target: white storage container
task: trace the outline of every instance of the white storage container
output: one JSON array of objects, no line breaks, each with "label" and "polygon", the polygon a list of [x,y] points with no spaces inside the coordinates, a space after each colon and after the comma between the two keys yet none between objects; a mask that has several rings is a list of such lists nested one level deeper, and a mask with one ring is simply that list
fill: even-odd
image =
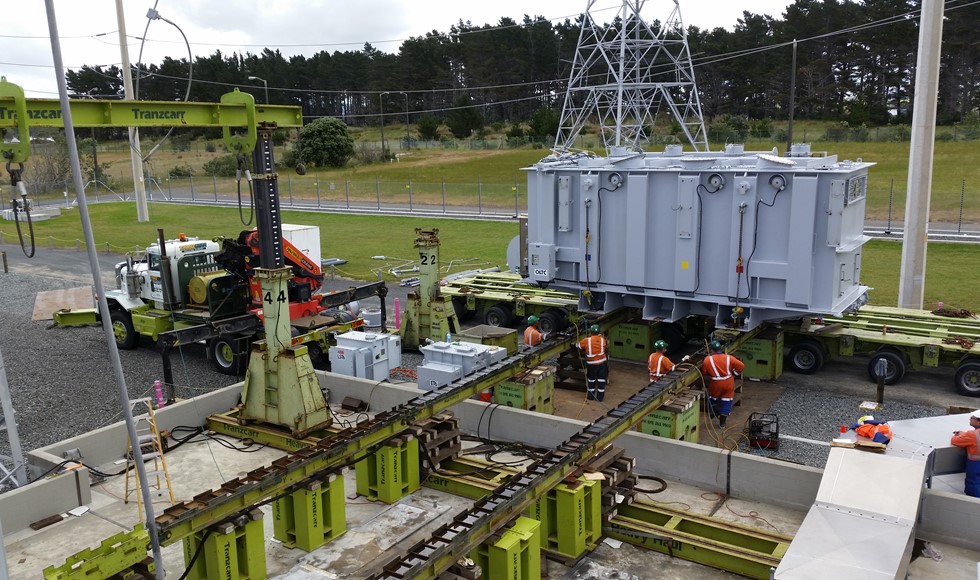
[{"label": "white storage container", "polygon": [[307,256],[311,261],[319,267],[321,263],[322,255],[321,249],[320,232],[318,226],[313,226],[290,224],[281,224],[282,230],[283,238],[288,241]]},{"label": "white storage container", "polygon": [[386,334],[351,331],[337,336],[337,345],[330,347],[329,354],[332,372],[344,375],[378,381],[387,379],[392,369],[401,364],[401,344],[400,337]]}]

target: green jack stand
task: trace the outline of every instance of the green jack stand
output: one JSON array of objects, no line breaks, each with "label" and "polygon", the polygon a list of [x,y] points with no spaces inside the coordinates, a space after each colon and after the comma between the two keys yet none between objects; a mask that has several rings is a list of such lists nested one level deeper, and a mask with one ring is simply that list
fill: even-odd
[{"label": "green jack stand", "polygon": [[278,499],[273,503],[274,537],[290,548],[296,547],[308,552],[340,536],[346,531],[344,481],[342,474],[332,473],[308,484],[288,496]]},{"label": "green jack stand", "polygon": [[482,570],[484,580],[537,580],[541,578],[541,537],[540,522],[524,516],[517,518],[511,527],[478,547],[469,556]]},{"label": "green jack stand", "polygon": [[417,237],[414,244],[419,253],[419,261],[420,284],[417,291],[409,294],[406,301],[401,330],[403,348],[416,349],[425,344],[425,339],[436,341],[444,341],[447,334],[455,334],[459,332],[459,326],[451,297],[442,295],[440,290],[439,247],[438,229],[426,230],[415,228]]},{"label": "green jack stand", "polygon": [[291,331],[285,282],[291,275],[291,268],[256,268],[254,276],[261,281],[262,295],[268,297],[263,304],[265,340],[253,344],[242,394],[242,406],[238,417],[240,422],[256,421],[288,428],[294,438],[303,438],[312,431],[328,427],[332,421],[311,361],[306,346],[291,346]]},{"label": "green jack stand", "polygon": [[542,548],[570,561],[576,560],[587,551],[594,548],[601,538],[601,487],[597,481],[580,480],[573,484],[561,483],[532,505],[528,515],[541,523]]},{"label": "green jack stand", "polygon": [[149,547],[149,535],[142,524],[137,524],[131,532],[120,532],[104,540],[99,547],[92,549],[85,549],[67,558],[66,563],[58,567],[50,566],[43,570],[43,575],[46,580],[67,580],[117,577],[122,578],[133,576],[137,572],[151,578],[155,573],[155,564],[151,558],[146,558]]},{"label": "green jack stand", "polygon": [[391,439],[374,452],[368,455],[356,464],[355,468],[357,493],[369,499],[391,504],[420,488],[419,444],[417,439],[409,435]]},{"label": "green jack stand", "polygon": [[260,509],[254,509],[232,522],[223,523],[204,531],[197,532],[183,540],[185,566],[194,560],[186,577],[190,580],[246,580],[266,577],[266,561],[262,515]]}]

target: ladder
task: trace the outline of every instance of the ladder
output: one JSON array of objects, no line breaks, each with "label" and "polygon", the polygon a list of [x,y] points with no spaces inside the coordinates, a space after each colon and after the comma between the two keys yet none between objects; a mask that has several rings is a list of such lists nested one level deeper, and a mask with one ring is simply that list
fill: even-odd
[{"label": "ladder", "polygon": [[[164,497],[164,485],[172,506],[176,502],[172,488],[164,457],[160,433],[155,420],[153,405],[149,398],[129,400],[130,408],[133,413],[137,437],[146,470],[148,484],[151,489],[156,491],[157,497]],[[143,514],[142,494],[134,460],[133,447],[133,442],[127,435],[128,443],[126,480],[124,503],[129,503],[129,496],[135,493],[140,514]],[[134,410],[140,403],[146,406],[147,412],[137,416]]]}]

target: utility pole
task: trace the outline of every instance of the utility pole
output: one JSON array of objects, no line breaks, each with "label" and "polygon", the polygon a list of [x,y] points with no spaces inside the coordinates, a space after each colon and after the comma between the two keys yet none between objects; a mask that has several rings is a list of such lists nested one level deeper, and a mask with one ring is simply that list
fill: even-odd
[{"label": "utility pole", "polygon": [[898,299],[898,307],[918,309],[923,308],[928,224],[930,204],[941,46],[944,0],[924,0],[922,4],[916,73],[913,115],[904,228],[904,233]]},{"label": "utility pole", "polygon": [[406,138],[405,147],[410,150],[410,131],[409,127],[410,123],[409,112],[409,96],[407,92],[401,90],[401,92],[405,97],[405,104],[406,126]]},{"label": "utility pole", "polygon": [[380,112],[381,141],[382,149],[382,158],[386,160],[386,151],[384,131],[384,119],[383,96],[389,93],[387,92],[383,92],[379,94]]},{"label": "utility pole", "polygon": [[[134,183],[134,193],[136,200],[138,222],[149,222],[147,201],[142,164],[143,160],[140,149],[139,134],[138,129],[131,127],[127,130],[129,134],[131,165]],[[116,0],[117,25],[121,55],[122,73],[126,100],[135,100],[136,98],[133,87],[131,65],[128,52],[128,39],[126,34],[125,19],[123,8],[123,0]]]}]

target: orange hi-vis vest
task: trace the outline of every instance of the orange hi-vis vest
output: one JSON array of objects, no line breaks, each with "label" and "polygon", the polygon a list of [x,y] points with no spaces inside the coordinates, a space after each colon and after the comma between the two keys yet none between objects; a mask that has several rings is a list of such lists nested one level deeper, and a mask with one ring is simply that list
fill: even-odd
[{"label": "orange hi-vis vest", "polygon": [[653,381],[660,378],[672,370],[674,366],[672,362],[661,352],[652,352],[648,359],[648,365],[650,380]]},{"label": "orange hi-vis vest", "polygon": [[607,359],[606,352],[606,339],[600,335],[593,335],[581,340],[578,345],[580,349],[584,352],[587,365],[596,365],[605,363]]},{"label": "orange hi-vis vest", "polygon": [[980,461],[980,429],[972,429],[968,431],[963,431],[951,438],[951,444],[961,447],[964,447],[967,453],[967,459],[971,461]]},{"label": "orange hi-vis vest", "polygon": [[541,343],[544,337],[543,333],[533,326],[530,325],[525,329],[523,338],[525,346],[535,346]]},{"label": "orange hi-vis vest", "polygon": [[876,434],[880,433],[881,434],[889,439],[892,439],[892,432],[888,424],[864,424],[854,429],[856,434],[873,440]]}]

